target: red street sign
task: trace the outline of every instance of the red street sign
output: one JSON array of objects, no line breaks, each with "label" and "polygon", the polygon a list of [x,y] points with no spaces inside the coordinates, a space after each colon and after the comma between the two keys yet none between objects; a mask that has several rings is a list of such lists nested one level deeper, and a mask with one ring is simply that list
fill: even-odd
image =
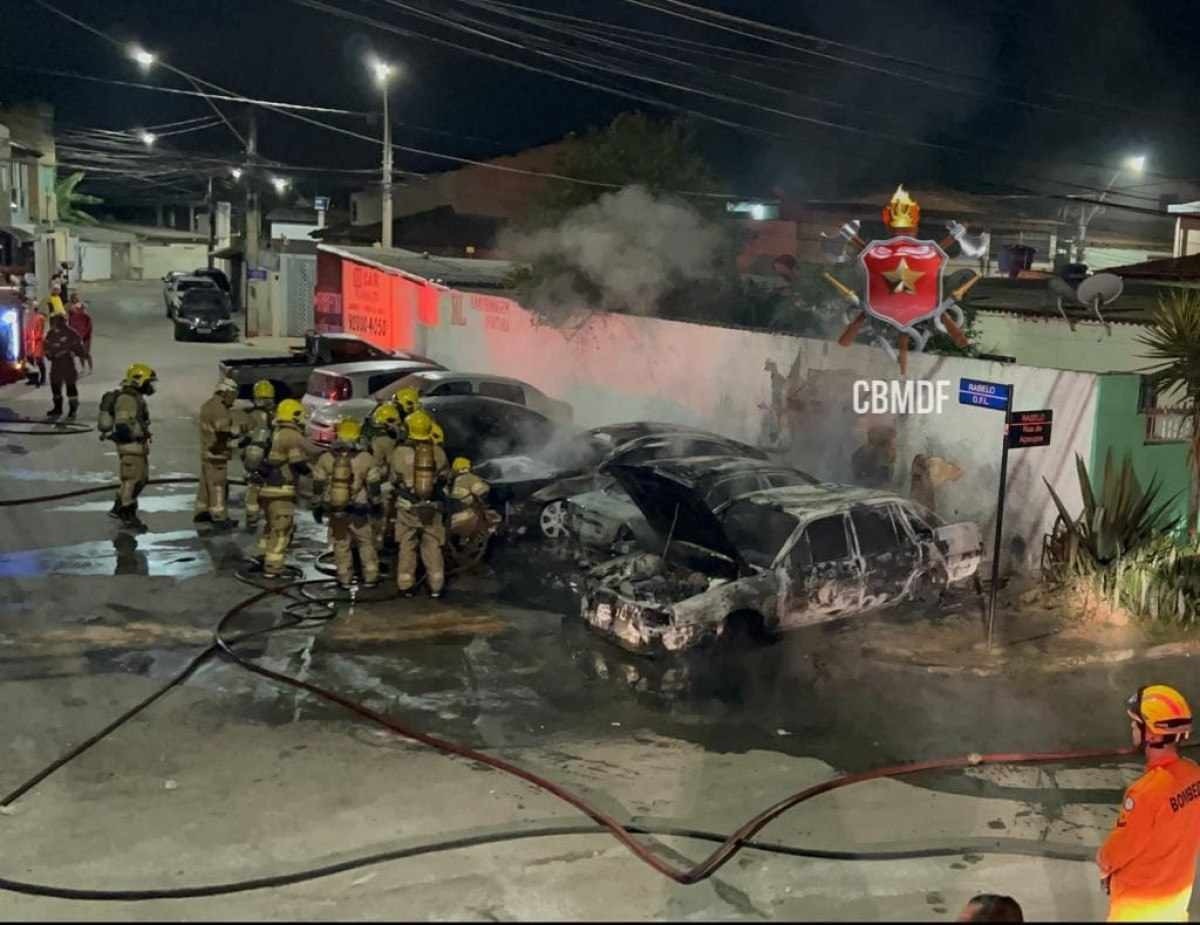
[{"label": "red street sign", "polygon": [[942,278],[948,257],[936,242],[904,236],[869,243],[859,258],[866,274],[867,285],[863,305],[869,314],[901,330],[911,329],[914,325],[937,315],[942,305]]},{"label": "red street sign", "polygon": [[1011,412],[1010,425],[1007,437],[1007,445],[1011,448],[1024,448],[1049,445],[1051,441],[1052,423],[1053,412],[1051,408],[1046,410]]}]

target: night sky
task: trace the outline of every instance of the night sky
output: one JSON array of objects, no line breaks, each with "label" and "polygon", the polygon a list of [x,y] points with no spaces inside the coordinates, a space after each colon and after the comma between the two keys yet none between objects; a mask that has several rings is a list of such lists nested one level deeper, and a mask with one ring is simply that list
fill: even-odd
[{"label": "night sky", "polygon": [[[1149,179],[1200,177],[1200,121],[1193,116],[1200,87],[1200,19],[1189,2],[1047,3],[845,0],[833,1],[699,0],[703,5],[853,46],[822,45],[780,33],[758,34],[851,62],[841,63],[653,12],[629,0],[518,0],[526,10],[565,13],[655,33],[663,42],[638,47],[691,62],[691,69],[601,46],[559,45],[559,51],[613,55],[615,66],[740,99],[736,102],[713,99],[555,61],[419,19],[388,0],[323,0],[331,6],[567,74],[662,99],[783,136],[772,138],[700,121],[700,140],[733,191],[763,194],[778,190],[811,198],[905,182],[933,182],[982,191],[1010,188],[1068,191],[1056,181],[1104,184],[1105,168],[1135,151],[1148,154]],[[135,39],[185,71],[251,96],[360,110],[377,109],[380,96],[363,62],[372,51],[404,67],[391,99],[396,142],[476,159],[511,152],[605,123],[620,111],[661,109],[354,22],[286,0],[55,0],[56,6],[124,40]],[[4,102],[39,97],[54,103],[62,126],[123,129],[205,115],[211,110],[201,100],[4,69]],[[158,68],[146,77],[114,47],[31,2],[20,3],[21,41],[6,43],[5,64],[63,68],[102,77],[188,87],[182,79]],[[260,121],[260,153],[295,164],[370,168],[378,164],[378,147],[263,112]],[[466,0],[405,0],[406,5],[442,13],[472,15],[509,27],[530,28]],[[236,156],[238,142],[223,126],[172,139],[176,147]],[[774,58],[757,68],[683,50],[674,39],[706,42]],[[297,187],[308,194],[362,184],[347,175],[297,175]],[[820,127],[753,108],[752,103],[856,127],[855,133]],[[397,153],[397,166],[426,173],[452,168],[446,161]],[[380,130],[362,118],[314,116],[373,136]],[[223,104],[240,129],[246,120],[242,106]],[[926,63],[924,69],[865,51]],[[923,84],[870,67],[916,76]],[[773,83],[789,94],[745,82]]]}]

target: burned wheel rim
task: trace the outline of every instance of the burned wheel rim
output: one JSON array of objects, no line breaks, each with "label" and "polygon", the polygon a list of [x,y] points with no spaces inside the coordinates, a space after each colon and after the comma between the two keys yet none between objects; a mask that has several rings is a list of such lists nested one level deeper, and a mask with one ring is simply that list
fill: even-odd
[{"label": "burned wheel rim", "polygon": [[547,504],[542,508],[539,517],[539,523],[543,536],[550,539],[556,539],[565,538],[568,534],[566,505],[564,501],[558,500]]}]

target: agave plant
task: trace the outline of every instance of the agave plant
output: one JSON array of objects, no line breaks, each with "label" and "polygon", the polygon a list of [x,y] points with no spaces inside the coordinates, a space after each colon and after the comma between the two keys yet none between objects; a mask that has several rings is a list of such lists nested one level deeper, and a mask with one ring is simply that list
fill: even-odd
[{"label": "agave plant", "polygon": [[1162,485],[1154,478],[1144,491],[1134,474],[1131,456],[1127,454],[1120,468],[1114,467],[1111,450],[1106,456],[1102,481],[1097,494],[1082,458],[1076,453],[1076,463],[1083,508],[1078,516],[1073,517],[1048,481],[1044,480],[1058,510],[1061,525],[1055,533],[1061,537],[1054,563],[1075,572],[1088,573],[1104,569],[1130,556],[1163,535],[1172,526],[1168,511],[1177,494],[1156,506]]}]

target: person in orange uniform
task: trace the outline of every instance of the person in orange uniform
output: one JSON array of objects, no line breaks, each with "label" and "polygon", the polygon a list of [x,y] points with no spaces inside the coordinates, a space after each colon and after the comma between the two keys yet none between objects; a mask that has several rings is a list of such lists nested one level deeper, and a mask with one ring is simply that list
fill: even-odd
[{"label": "person in orange uniform", "polygon": [[1186,700],[1177,690],[1165,685],[1152,685],[1139,689],[1127,702],[1126,708],[1132,722],[1133,743],[1145,753],[1147,771],[1128,788],[1115,827],[1097,854],[1101,877],[1110,897],[1109,921],[1187,921],[1200,843],[1200,766],[1178,754],[1178,743],[1190,736],[1192,713]]}]

